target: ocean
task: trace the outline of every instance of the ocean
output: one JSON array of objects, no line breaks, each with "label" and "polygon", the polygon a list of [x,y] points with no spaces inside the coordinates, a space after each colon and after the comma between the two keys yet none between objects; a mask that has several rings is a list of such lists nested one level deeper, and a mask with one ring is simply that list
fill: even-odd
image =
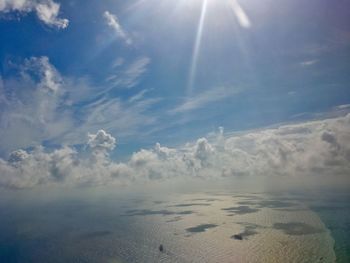
[{"label": "ocean", "polygon": [[336,256],[336,262],[343,263],[350,262],[350,193],[341,193],[324,194],[323,197],[317,200],[312,200],[310,207],[313,211],[315,211],[320,218],[324,223],[331,233],[332,236],[335,241],[334,249]]},{"label": "ocean", "polygon": [[[42,201],[25,200],[20,198],[0,202],[0,262],[111,262],[300,262],[349,262],[350,213],[349,198],[348,194],[326,195],[309,195],[292,193],[246,193],[221,191],[206,191],[204,192],[171,194],[165,195],[137,194],[126,196],[115,194],[101,194],[88,198],[77,195],[50,199],[38,198]],[[160,245],[164,247],[163,251],[158,250]]]}]

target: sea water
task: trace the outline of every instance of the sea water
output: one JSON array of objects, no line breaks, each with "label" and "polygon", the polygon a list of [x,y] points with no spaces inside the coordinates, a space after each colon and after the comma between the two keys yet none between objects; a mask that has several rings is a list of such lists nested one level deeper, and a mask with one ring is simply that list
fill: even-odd
[{"label": "sea water", "polygon": [[[315,200],[311,197],[262,193],[213,192],[209,191],[183,194],[173,194],[164,196],[138,195],[125,197],[118,195],[109,195],[86,199],[77,197],[37,202],[2,202],[0,212],[0,262],[159,262],[336,262],[349,262],[349,206],[344,195],[333,199]],[[164,251],[159,251],[159,244],[164,246]],[[335,209],[335,202],[339,208]]]},{"label": "sea water", "polygon": [[310,205],[310,208],[317,213],[326,226],[331,232],[332,237],[334,238],[335,242],[334,248],[336,256],[336,263],[345,263],[350,262],[350,193],[342,192],[336,193],[328,193],[321,195],[322,197],[317,200],[313,199]]}]

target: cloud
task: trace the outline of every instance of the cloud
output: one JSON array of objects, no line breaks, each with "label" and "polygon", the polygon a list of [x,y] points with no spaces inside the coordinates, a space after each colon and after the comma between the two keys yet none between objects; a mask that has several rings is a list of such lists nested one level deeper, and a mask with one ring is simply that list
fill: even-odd
[{"label": "cloud", "polygon": [[196,145],[194,151],[194,157],[204,162],[207,160],[208,156],[210,156],[214,151],[213,147],[210,145],[206,138],[200,138],[196,143]]},{"label": "cloud", "polygon": [[96,132],[101,129],[107,130],[123,138],[129,138],[132,136],[142,136],[144,128],[156,122],[156,116],[151,116],[147,115],[147,110],[160,100],[156,98],[150,98],[131,102],[123,101],[119,98],[105,98],[105,97],[92,103],[82,106],[77,111],[80,121],[79,125],[76,126],[74,130],[66,134],[62,139],[67,142],[76,143],[84,143],[83,139],[86,133],[90,131]]},{"label": "cloud", "polygon": [[349,176],[350,170],[350,147],[348,143],[350,139],[350,113],[345,116],[284,126],[236,135],[224,136],[223,129],[209,138],[201,138],[194,142],[175,148],[169,148],[156,144],[153,149],[142,149],[132,155],[128,161],[120,163],[110,160],[109,153],[115,146],[116,139],[104,130],[100,130],[95,134],[90,134],[86,143],[88,147],[85,153],[80,153],[73,147],[67,146],[48,152],[42,147],[35,148],[31,151],[18,150],[12,153],[7,161],[0,158],[0,183],[1,187],[20,188],[31,187],[47,184],[64,184],[79,185],[120,184],[179,178],[216,178],[242,176],[281,176],[305,178],[309,177],[320,178],[327,176],[335,177],[342,176]]},{"label": "cloud", "polygon": [[112,65],[112,68],[117,68],[121,66],[125,63],[125,60],[123,58],[119,57],[116,59],[115,59]]},{"label": "cloud", "polygon": [[68,19],[63,19],[58,17],[60,9],[60,4],[57,3],[51,0],[40,0],[42,1],[36,0],[0,0],[0,12],[6,13],[13,12],[18,12],[22,13],[35,12],[38,18],[47,25],[51,27],[55,27],[59,29],[63,29],[67,27],[69,23]]},{"label": "cloud", "polygon": [[144,89],[134,95],[127,100],[132,103],[133,102],[139,101],[144,98],[145,94],[149,92],[151,90],[149,89]]},{"label": "cloud", "polygon": [[344,105],[339,105],[335,108],[338,110],[349,110],[350,108],[350,104],[342,104]]},{"label": "cloud", "polygon": [[188,98],[181,104],[169,112],[170,114],[181,113],[182,113],[198,109],[203,107],[207,105],[208,104],[223,100],[236,94],[240,91],[239,90],[234,88],[220,87],[216,87],[218,88],[211,89],[198,94],[196,94],[196,96]]},{"label": "cloud", "polygon": [[26,151],[20,149],[15,151],[14,151],[10,154],[9,161],[9,162],[14,164],[22,161],[28,158],[29,155],[28,154]]},{"label": "cloud", "polygon": [[103,130],[99,130],[96,134],[88,134],[88,138],[89,138],[87,143],[90,147],[91,149],[100,151],[100,150],[104,151],[107,150],[112,150],[115,148],[116,144],[116,139],[109,134],[107,133]]},{"label": "cloud", "polygon": [[105,11],[103,14],[103,16],[108,26],[112,28],[120,39],[124,40],[127,45],[131,45],[132,44],[132,40],[124,30],[121,25],[120,26],[119,20],[116,15],[109,13],[111,12]]},{"label": "cloud", "polygon": [[150,58],[146,57],[140,57],[128,65],[125,69],[114,74],[108,77],[107,80],[111,85],[111,89],[118,87],[119,88],[129,89],[138,85],[140,81],[141,76],[147,71],[147,68],[151,61]]},{"label": "cloud", "polygon": [[91,185],[106,184],[117,178],[120,184],[123,180],[123,176],[127,176],[130,181],[133,175],[129,172],[129,168],[124,164],[111,163],[108,152],[115,146],[115,138],[101,129],[98,133],[89,135],[88,143],[92,148],[90,152],[87,152],[83,155],[79,154],[74,148],[67,146],[48,152],[42,147],[37,147],[29,152],[23,150],[19,150],[12,153],[7,161],[0,159],[0,185],[3,187],[18,189],[23,188],[29,188],[41,185],[65,184],[84,185]]},{"label": "cloud", "polygon": [[22,64],[11,64],[12,70],[6,77],[0,77],[0,156],[5,156],[14,150],[21,148],[25,149],[39,145],[44,142],[54,144],[80,144],[85,143],[84,139],[89,132],[96,132],[102,129],[108,130],[122,138],[139,133],[141,129],[155,122],[157,117],[147,115],[148,109],[158,102],[158,98],[143,98],[141,94],[132,100],[125,99],[96,92],[110,87],[96,87],[91,84],[88,78],[75,78],[62,76],[46,57],[33,57],[25,60]]},{"label": "cloud", "polygon": [[0,152],[6,153],[17,148],[34,146],[38,141],[49,140],[59,137],[67,131],[73,128],[72,112],[66,106],[66,100],[67,92],[64,88],[64,82],[62,77],[50,63],[47,57],[33,58],[26,59],[22,65],[16,65],[17,68],[16,75],[3,79],[0,88],[0,98],[2,98],[2,102],[0,106]]},{"label": "cloud", "polygon": [[313,60],[310,60],[304,61],[300,63],[301,66],[306,67],[311,66],[319,62],[319,60],[315,60],[317,59]]}]

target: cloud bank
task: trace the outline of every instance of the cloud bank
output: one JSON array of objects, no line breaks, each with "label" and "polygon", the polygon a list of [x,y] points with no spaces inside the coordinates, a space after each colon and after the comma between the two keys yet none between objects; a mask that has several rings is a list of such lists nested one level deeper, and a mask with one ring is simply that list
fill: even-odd
[{"label": "cloud bank", "polygon": [[162,147],[158,142],[153,149],[143,149],[133,154],[127,162],[116,162],[111,160],[109,153],[116,145],[116,139],[110,134],[103,130],[88,135],[85,149],[79,152],[73,146],[65,146],[49,152],[42,147],[37,147],[30,151],[20,150],[14,151],[7,160],[0,159],[0,186],[11,188],[23,188],[46,184],[90,185],[111,184],[124,184],[136,181],[168,180],[181,177],[215,178],[237,176],[293,176],[297,177],[348,176],[350,172],[350,133],[350,113],[345,116],[329,119],[307,122],[251,132],[239,135],[224,135],[223,129],[208,138],[201,138],[196,141],[177,148]]},{"label": "cloud bank", "polygon": [[60,4],[57,3],[51,0],[0,0],[0,12],[6,13],[13,12],[17,12],[25,14],[31,12],[35,12],[37,16],[42,22],[51,27],[55,27],[59,29],[63,29],[67,27],[69,23],[68,19],[59,18]]}]

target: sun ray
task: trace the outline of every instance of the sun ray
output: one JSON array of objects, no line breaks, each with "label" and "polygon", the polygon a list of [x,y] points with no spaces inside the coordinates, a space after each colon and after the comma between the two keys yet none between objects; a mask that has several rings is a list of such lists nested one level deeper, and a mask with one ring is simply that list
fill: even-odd
[{"label": "sun ray", "polygon": [[194,87],[194,84],[196,76],[197,67],[198,59],[201,43],[205,19],[207,8],[207,0],[204,0],[202,4],[201,12],[199,21],[198,26],[193,53],[190,70],[189,77],[187,92],[189,94],[191,93]]}]

